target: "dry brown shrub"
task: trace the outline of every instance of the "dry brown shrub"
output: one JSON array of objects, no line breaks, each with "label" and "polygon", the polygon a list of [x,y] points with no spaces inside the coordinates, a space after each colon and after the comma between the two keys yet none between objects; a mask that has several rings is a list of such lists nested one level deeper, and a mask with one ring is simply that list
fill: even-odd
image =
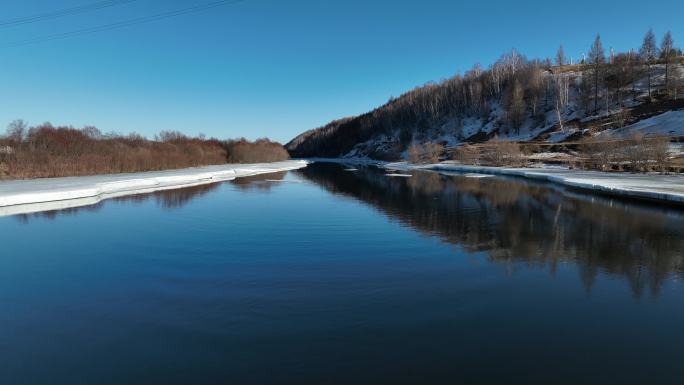
[{"label": "dry brown shrub", "polygon": [[647,171],[650,155],[648,146],[646,144],[645,136],[642,134],[634,134],[622,144],[622,150],[626,160],[629,164],[632,171],[639,172]]},{"label": "dry brown shrub", "polygon": [[411,163],[420,164],[429,164],[438,163],[441,155],[444,151],[444,146],[437,143],[428,142],[421,144],[415,144],[411,145],[408,149],[408,158]]},{"label": "dry brown shrub", "polygon": [[269,139],[260,139],[254,142],[250,142],[243,138],[239,140],[233,140],[225,142],[224,146],[227,152],[227,161],[230,163],[251,163],[272,162],[281,161],[289,159],[289,154],[280,143],[270,141]]},{"label": "dry brown shrub", "polygon": [[585,139],[580,147],[580,149],[586,160],[589,168],[605,171],[627,169],[633,172],[646,172],[652,170],[666,171],[669,165],[669,138],[662,136],[646,136],[640,133],[635,133],[625,139],[615,139],[607,137],[594,137]]},{"label": "dry brown shrub", "polygon": [[[280,144],[262,140],[252,143],[245,141],[222,142],[216,139],[190,138],[176,132],[163,132],[153,141],[134,134],[128,136],[102,135],[94,126],[80,130],[69,127],[54,127],[48,124],[31,128],[21,140],[9,137],[0,141],[0,146],[11,144],[12,154],[0,154],[0,178],[9,179],[35,178],[154,171],[220,164],[224,164],[229,161],[236,163],[257,162],[269,162],[288,158],[287,153]],[[240,143],[241,153],[231,153],[233,143]]]},{"label": "dry brown shrub", "polygon": [[655,162],[655,169],[662,172],[668,170],[671,162],[670,157],[670,138],[663,136],[656,136],[648,139],[648,143],[650,155],[651,159]]},{"label": "dry brown shrub", "polygon": [[589,168],[605,171],[610,170],[615,163],[619,166],[620,163],[624,161],[625,157],[622,144],[617,141],[608,138],[600,137],[588,137],[581,142],[580,151],[586,161],[585,165]]},{"label": "dry brown shrub", "polygon": [[629,110],[623,107],[619,109],[619,110],[614,116],[617,127],[620,128],[625,127],[631,115]]},{"label": "dry brown shrub", "polygon": [[458,161],[463,164],[468,165],[474,165],[479,163],[480,155],[480,151],[478,147],[466,144],[456,148],[453,154],[452,159]]},{"label": "dry brown shrub", "polygon": [[485,164],[493,166],[510,166],[519,167],[524,165],[525,163],[521,148],[519,143],[511,141],[500,140],[497,138],[494,139],[481,146],[480,158]]}]

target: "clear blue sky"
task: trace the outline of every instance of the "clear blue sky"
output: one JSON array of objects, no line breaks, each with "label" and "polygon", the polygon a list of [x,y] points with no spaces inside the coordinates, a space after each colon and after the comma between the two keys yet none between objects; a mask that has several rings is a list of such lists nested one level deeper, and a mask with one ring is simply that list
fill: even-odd
[{"label": "clear blue sky", "polygon": [[[223,138],[244,136],[251,139],[266,136],[285,142],[301,132],[340,117],[362,113],[407,90],[431,80],[438,80],[469,69],[476,61],[487,67],[505,51],[515,48],[529,57],[552,57],[559,44],[564,43],[568,55],[576,56],[587,50],[597,32],[601,33],[605,46],[623,50],[639,46],[646,29],[653,27],[659,39],[670,28],[678,46],[684,46],[684,1],[576,1],[564,4],[546,1],[511,2],[503,1],[474,1],[467,4],[445,0],[400,1],[378,0],[315,1],[309,0],[249,0],[203,12],[85,36],[17,47],[7,47],[16,41],[134,18],[212,1],[208,0],[137,0],[131,3],[67,18],[0,29],[0,125],[21,117],[33,124],[49,121],[54,124],[95,125],[104,131],[135,132],[150,136],[161,130],[177,130],[193,135],[200,133]],[[0,3],[0,16],[2,20],[91,3],[97,0],[8,0]]]}]

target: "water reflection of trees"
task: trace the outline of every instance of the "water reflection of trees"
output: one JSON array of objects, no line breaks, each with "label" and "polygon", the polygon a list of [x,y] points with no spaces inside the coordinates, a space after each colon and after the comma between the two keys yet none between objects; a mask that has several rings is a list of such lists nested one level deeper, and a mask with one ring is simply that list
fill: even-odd
[{"label": "water reflection of trees", "polygon": [[71,216],[88,212],[95,212],[101,210],[108,201],[122,203],[142,203],[150,200],[154,200],[158,206],[167,209],[175,209],[183,207],[193,200],[203,196],[219,188],[220,184],[206,184],[191,187],[169,190],[165,190],[142,194],[117,197],[101,201],[91,205],[60,209],[27,214],[22,214],[14,216],[21,222],[28,222],[34,218],[42,218],[52,220],[56,219],[61,216]]},{"label": "water reflection of trees", "polygon": [[249,191],[253,190],[267,192],[271,190],[273,186],[284,180],[287,172],[274,172],[276,173],[262,174],[253,176],[238,178],[230,182],[240,190]]},{"label": "water reflection of trees", "polygon": [[578,266],[581,278],[588,291],[600,272],[625,277],[638,297],[649,287],[656,295],[668,276],[677,275],[684,277],[684,218],[680,213],[623,203],[613,200],[568,192],[549,185],[499,178],[472,178],[461,176],[449,176],[432,173],[415,173],[411,179],[386,177],[382,171],[371,168],[356,172],[344,172],[339,166],[328,164],[316,164],[300,171],[302,175],[334,193],[347,195],[372,205],[388,215],[423,233],[441,237],[447,242],[459,245],[470,252],[486,252],[490,260],[515,269],[521,262],[549,268],[554,273],[560,263],[573,262]]},{"label": "water reflection of trees", "polygon": [[[101,210],[108,201],[122,203],[142,203],[150,200],[154,200],[158,206],[164,209],[179,209],[186,205],[192,201],[218,189],[221,183],[207,184],[176,189],[158,191],[149,193],[110,198],[93,204],[68,208],[63,208],[56,210],[50,210],[27,214],[21,214],[14,216],[20,221],[26,223],[35,218],[41,218],[53,220],[61,216],[70,216],[88,212],[95,212]],[[249,190],[268,191],[276,184],[285,178],[286,172],[278,172],[274,173],[239,178],[229,182],[239,189],[245,191]]]}]

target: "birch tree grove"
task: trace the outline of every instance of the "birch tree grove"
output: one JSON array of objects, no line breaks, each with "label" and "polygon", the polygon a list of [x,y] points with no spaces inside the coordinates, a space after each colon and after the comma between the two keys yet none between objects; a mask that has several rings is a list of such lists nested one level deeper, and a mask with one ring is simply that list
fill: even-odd
[{"label": "birch tree grove", "polygon": [[[637,85],[648,76],[649,97],[653,92],[653,66],[659,58],[665,66],[665,84],[676,95],[676,88],[681,86],[678,73],[682,66],[678,64],[680,52],[675,46],[670,32],[665,35],[659,57],[653,32],[648,32],[639,51],[615,52],[609,64],[600,35],[596,36],[583,63],[570,71],[559,68],[568,64],[563,45],[559,46],[555,56],[555,69],[550,60],[529,60],[515,50],[508,51],[486,69],[477,64],[462,75],[457,75],[439,82],[431,82],[390,99],[387,103],[365,114],[334,121],[323,127],[308,132],[293,140],[288,148],[294,156],[310,156],[333,157],[349,153],[358,145],[382,137],[386,147],[397,153],[404,152],[414,141],[429,140],[438,129],[441,137],[447,132],[461,140],[467,140],[474,135],[481,141],[483,131],[473,130],[473,125],[478,124],[489,129],[486,134],[504,134],[504,129],[519,133],[522,127],[538,128],[555,114],[561,129],[565,129],[565,119],[569,110],[589,116],[604,108],[609,115],[617,107],[624,107],[624,100],[628,95],[639,96]],[[464,121],[470,128],[466,130]]]}]

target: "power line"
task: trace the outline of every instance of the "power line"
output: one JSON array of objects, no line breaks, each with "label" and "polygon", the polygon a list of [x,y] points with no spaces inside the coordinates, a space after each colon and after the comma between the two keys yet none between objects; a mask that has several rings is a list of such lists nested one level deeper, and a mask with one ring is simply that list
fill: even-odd
[{"label": "power line", "polygon": [[87,12],[94,11],[118,5],[121,5],[133,2],[138,0],[105,0],[83,5],[39,14],[0,21],[0,29],[18,26],[38,22],[55,19]]},{"label": "power line", "polygon": [[43,42],[81,36],[111,30],[141,24],[147,23],[164,19],[207,10],[225,5],[239,3],[247,0],[220,0],[209,3],[202,4],[177,10],[164,12],[153,15],[135,18],[118,22],[92,27],[61,33],[23,40],[4,46],[7,48],[41,43]]}]

